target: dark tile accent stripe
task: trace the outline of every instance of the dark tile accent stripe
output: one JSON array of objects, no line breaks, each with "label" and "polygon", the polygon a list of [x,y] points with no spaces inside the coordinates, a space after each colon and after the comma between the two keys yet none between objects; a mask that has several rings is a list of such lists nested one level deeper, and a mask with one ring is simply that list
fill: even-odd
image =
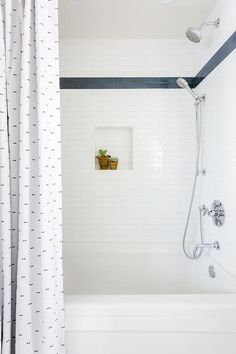
[{"label": "dark tile accent stripe", "polygon": [[[178,88],[176,81],[178,77],[133,77],[101,78],[85,78],[72,77],[68,78],[60,78],[60,85],[61,89],[171,89]],[[184,79],[186,79],[192,87],[194,84],[194,78],[188,77]]]},{"label": "dark tile accent stripe", "polygon": [[191,86],[194,88],[201,82],[219,65],[236,47],[236,30],[229,38],[220,48],[210,59],[206,64],[196,75],[194,81],[194,86]]},{"label": "dark tile accent stripe", "polygon": [[[91,78],[67,77],[61,77],[60,80],[60,88],[63,89],[174,89],[178,88],[176,81],[178,77],[119,77],[115,78],[113,77],[107,78],[96,77]],[[195,88],[236,48],[236,30],[214,55],[213,55],[203,68],[199,71],[195,77],[184,77],[188,82],[191,88]]]}]

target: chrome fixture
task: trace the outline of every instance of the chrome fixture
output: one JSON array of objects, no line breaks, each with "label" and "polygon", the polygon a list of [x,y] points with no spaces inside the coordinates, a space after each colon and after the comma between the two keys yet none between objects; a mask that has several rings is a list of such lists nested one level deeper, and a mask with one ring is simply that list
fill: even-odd
[{"label": "chrome fixture", "polygon": [[225,212],[224,208],[222,204],[219,200],[214,200],[211,206],[211,214],[213,221],[214,224],[218,227],[224,226],[223,225],[225,221]]},{"label": "chrome fixture", "polygon": [[216,28],[219,27],[220,22],[220,18],[219,18],[215,21],[209,21],[205,22],[198,27],[191,27],[187,28],[186,32],[185,33],[188,39],[193,42],[195,43],[199,43],[200,42],[202,37],[201,33],[202,29],[206,27],[207,26],[215,26]]},{"label": "chrome fixture", "polygon": [[215,269],[213,265],[210,265],[208,268],[208,272],[210,277],[213,278],[217,277],[216,276],[216,274]]},{"label": "chrome fixture", "polygon": [[[184,254],[191,260],[198,259],[201,255],[204,249],[200,247],[198,249],[194,249],[190,254],[187,250],[186,245],[186,240],[190,219],[193,207],[193,205],[196,189],[198,178],[201,175],[205,177],[206,173],[205,169],[200,166],[201,162],[202,148],[202,105],[205,101],[205,95],[198,95],[194,90],[190,88],[186,80],[182,78],[178,78],[176,82],[180,88],[184,88],[188,90],[195,100],[195,104],[194,105],[195,109],[196,125],[196,161],[194,178],[192,191],[190,201],[187,217],[183,238],[183,242],[182,245]],[[200,244],[204,244],[204,231],[202,214],[199,209],[200,225]]]},{"label": "chrome fixture", "polygon": [[223,225],[225,221],[225,212],[224,208],[222,204],[219,200],[214,200],[211,206],[211,210],[209,210],[203,205],[200,207],[203,212],[203,216],[207,215],[211,217],[215,226],[219,227],[223,226]]},{"label": "chrome fixture", "polygon": [[183,78],[178,78],[176,81],[177,84],[180,88],[187,89],[196,101],[200,101],[201,99],[201,97],[191,88],[189,86],[188,82]]},{"label": "chrome fixture", "polygon": [[198,258],[197,257],[200,252],[198,251],[201,250],[201,251],[208,248],[213,248],[217,250],[221,249],[220,248],[219,242],[217,241],[216,241],[212,243],[202,243],[198,244],[194,247],[193,254],[194,258]]},{"label": "chrome fixture", "polygon": [[[213,201],[211,210],[210,210],[204,205],[199,206],[200,218],[200,226],[202,227],[203,222],[202,221],[202,217],[206,216],[206,215],[212,218],[215,225],[218,226],[222,226],[224,223],[225,218],[225,214],[224,209],[221,202],[217,200]],[[200,254],[203,249],[212,248],[213,248],[219,251],[220,247],[218,240],[212,243],[207,243],[206,244],[204,234],[201,241],[201,242],[194,247],[193,254],[194,258],[197,258],[198,254]]]},{"label": "chrome fixture", "polygon": [[212,243],[208,243],[205,241],[203,219],[204,215],[208,215],[212,217],[214,222],[216,226],[222,226],[224,222],[224,210],[222,204],[218,201],[214,201],[212,204],[212,210],[209,211],[204,205],[199,207],[200,240],[200,242],[193,249],[191,253],[188,252],[186,246],[186,240],[190,219],[191,216],[198,178],[200,175],[205,176],[207,171],[201,166],[202,154],[202,135],[203,137],[202,128],[202,103],[205,102],[206,96],[204,95],[198,95],[194,90],[190,88],[188,82],[183,78],[178,78],[176,82],[179,87],[183,88],[188,90],[195,100],[195,104],[196,128],[196,161],[195,172],[192,191],[190,201],[187,217],[183,238],[183,243],[182,245],[184,253],[189,259],[193,260],[197,259],[201,256],[204,249],[208,248],[219,249],[219,243],[216,241]]},{"label": "chrome fixture", "polygon": [[213,210],[209,211],[205,206],[206,205],[201,205],[200,207],[199,205],[200,221],[201,239],[201,243],[197,244],[194,248],[193,251],[193,255],[194,259],[199,258],[199,254],[201,255],[203,250],[206,249],[212,248],[218,250],[220,249],[220,246],[218,241],[212,242],[214,243],[209,243],[205,242],[204,230],[203,225],[203,217],[207,215],[210,216],[212,216],[213,215],[215,211]]}]

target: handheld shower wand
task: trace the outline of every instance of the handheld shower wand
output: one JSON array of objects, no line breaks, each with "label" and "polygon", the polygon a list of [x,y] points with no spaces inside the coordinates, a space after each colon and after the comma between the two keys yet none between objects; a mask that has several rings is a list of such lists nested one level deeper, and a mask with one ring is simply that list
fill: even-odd
[{"label": "handheld shower wand", "polygon": [[[187,89],[192,96],[195,100],[196,124],[196,139],[197,143],[196,158],[196,164],[194,178],[192,191],[191,196],[185,228],[183,238],[183,245],[182,243],[184,253],[188,258],[193,260],[199,258],[202,254],[203,248],[198,247],[197,249],[196,246],[191,254],[187,251],[186,244],[186,240],[187,234],[189,227],[190,219],[193,207],[193,204],[195,196],[198,177],[201,171],[200,168],[200,161],[202,146],[202,115],[201,104],[204,100],[205,96],[200,96],[191,88],[189,86],[188,82],[183,78],[178,78],[176,82],[180,88]],[[205,243],[204,242],[204,232],[202,216],[201,211],[199,215],[200,217],[200,228],[201,244]]]},{"label": "handheld shower wand", "polygon": [[199,100],[200,102],[201,98],[192,88],[191,89],[187,81],[183,78],[178,78],[176,82],[179,87],[185,89],[187,89],[193,97],[194,99],[198,101]]}]

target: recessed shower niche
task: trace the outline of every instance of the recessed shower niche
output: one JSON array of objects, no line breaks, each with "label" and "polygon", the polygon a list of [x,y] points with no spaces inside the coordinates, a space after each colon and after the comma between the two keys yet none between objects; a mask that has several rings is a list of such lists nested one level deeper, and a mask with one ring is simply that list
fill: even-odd
[{"label": "recessed shower niche", "polygon": [[[107,150],[107,154],[113,157],[117,157],[119,159],[118,170],[129,170],[133,168],[133,129],[130,127],[95,127],[95,156],[97,156],[100,148],[101,149]],[[95,157],[95,169],[100,171],[99,163]]]}]

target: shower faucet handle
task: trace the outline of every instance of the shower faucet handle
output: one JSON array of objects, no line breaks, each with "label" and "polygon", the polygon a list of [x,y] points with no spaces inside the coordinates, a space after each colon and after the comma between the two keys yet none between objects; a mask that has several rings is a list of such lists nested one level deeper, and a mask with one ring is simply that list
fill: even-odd
[{"label": "shower faucet handle", "polygon": [[203,216],[208,215],[209,215],[209,211],[205,204],[203,204],[199,206],[200,213],[201,211],[203,215]]},{"label": "shower faucet handle", "polygon": [[208,215],[212,217],[214,217],[218,216],[218,212],[215,210],[210,210],[209,212],[208,210]]},{"label": "shower faucet handle", "polygon": [[219,227],[223,226],[223,225],[225,221],[225,213],[224,208],[222,204],[219,200],[214,200],[211,207],[211,210],[208,209],[204,204],[199,206],[199,209],[203,216],[207,215],[212,218],[214,225],[218,226]]}]

